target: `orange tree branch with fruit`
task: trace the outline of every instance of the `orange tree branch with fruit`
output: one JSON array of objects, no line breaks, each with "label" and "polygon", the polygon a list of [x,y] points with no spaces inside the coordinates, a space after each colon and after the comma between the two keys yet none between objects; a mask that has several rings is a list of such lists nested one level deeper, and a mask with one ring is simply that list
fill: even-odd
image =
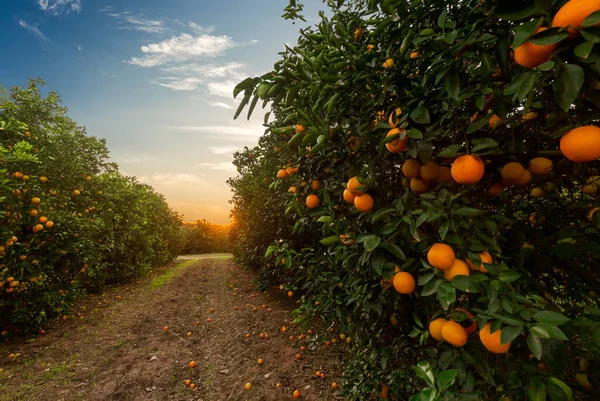
[{"label": "orange tree branch with fruit", "polygon": [[[600,159],[600,63],[600,2],[594,0],[501,2],[492,0],[354,1],[326,1],[331,11],[314,26],[301,30],[296,47],[287,46],[271,72],[239,82],[233,95],[242,97],[235,119],[247,108],[248,119],[259,103],[271,109],[265,116],[265,131],[257,147],[235,154],[239,175],[233,179],[236,255],[241,262],[280,284],[281,289],[299,297],[298,323],[318,316],[353,338],[343,389],[350,398],[365,399],[374,395],[397,399],[584,399],[600,391],[597,366],[600,362],[600,311],[598,304],[600,253],[600,219],[598,194]],[[303,7],[291,1],[284,17],[296,18]]]},{"label": "orange tree branch with fruit", "polygon": [[169,208],[164,198],[149,187],[119,173],[116,165],[108,161],[108,151],[104,140],[86,135],[85,130],[68,117],[58,95],[51,91],[45,98],[41,93],[42,81],[32,79],[26,88],[14,87],[0,93],[0,337],[36,332],[51,318],[71,318],[70,307],[75,297],[88,291],[99,291],[105,286],[147,273],[151,268],[172,260],[182,249],[184,238],[180,217]]}]

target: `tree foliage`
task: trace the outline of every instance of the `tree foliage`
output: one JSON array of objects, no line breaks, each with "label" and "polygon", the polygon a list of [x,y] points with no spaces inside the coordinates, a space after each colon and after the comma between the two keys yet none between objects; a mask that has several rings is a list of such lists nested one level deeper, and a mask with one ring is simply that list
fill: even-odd
[{"label": "tree foliage", "polygon": [[[296,47],[287,46],[271,72],[239,82],[233,95],[243,97],[236,118],[247,108],[248,119],[259,102],[271,110],[265,114],[265,131],[257,146],[234,155],[240,175],[230,181],[234,194],[236,257],[243,264],[301,294],[298,323],[316,316],[353,335],[353,361],[346,369],[345,395],[362,400],[388,386],[390,398],[435,399],[570,399],[594,392],[580,377],[583,373],[598,392],[597,375],[587,365],[597,364],[600,356],[600,311],[598,304],[600,253],[600,216],[595,179],[600,173],[598,159],[576,164],[559,151],[560,139],[573,128],[595,124],[600,116],[598,27],[598,12],[589,15],[573,38],[561,27],[538,31],[539,26],[549,27],[562,2],[550,1],[501,2],[492,0],[328,1],[329,10],[315,26],[301,30]],[[512,343],[507,354],[495,355],[485,348],[476,333],[461,348],[431,339],[428,324],[437,317],[465,321],[459,307],[471,312],[479,333],[489,321],[492,333],[500,328],[502,343]],[[467,154],[479,157],[484,174],[467,186],[437,177],[413,186],[401,167],[410,159],[450,168],[458,157]],[[436,242],[451,245],[457,258],[482,267],[451,279],[428,262],[427,253]],[[347,181],[354,176],[374,201],[373,211],[362,213],[343,200]],[[523,43],[552,47],[543,61],[531,68],[513,54]],[[397,269],[411,274],[417,282],[416,293],[404,296],[389,288]],[[512,183],[503,167],[515,161],[530,169]],[[550,171],[537,172],[530,162],[540,156],[551,163]],[[304,202],[311,193],[319,196],[319,207],[309,208]],[[293,1],[285,12],[287,17],[302,10]],[[482,264],[483,252],[489,253],[493,262]],[[407,147],[392,154],[400,140]]]}]

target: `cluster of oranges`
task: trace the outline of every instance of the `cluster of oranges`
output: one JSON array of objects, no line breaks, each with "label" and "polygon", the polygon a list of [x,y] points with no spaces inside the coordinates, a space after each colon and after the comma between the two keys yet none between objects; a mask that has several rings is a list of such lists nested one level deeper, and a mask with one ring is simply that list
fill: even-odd
[{"label": "cluster of oranges", "polygon": [[343,193],[343,197],[346,202],[354,205],[359,211],[364,213],[369,211],[373,208],[374,202],[373,198],[368,194],[364,192],[364,184],[360,182],[359,177],[355,176],[350,178],[346,185],[346,188]]}]

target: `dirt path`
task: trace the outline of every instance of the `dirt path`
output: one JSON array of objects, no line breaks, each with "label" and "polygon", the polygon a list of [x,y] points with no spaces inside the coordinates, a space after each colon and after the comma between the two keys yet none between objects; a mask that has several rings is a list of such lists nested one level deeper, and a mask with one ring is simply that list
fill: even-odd
[{"label": "dirt path", "polygon": [[[51,325],[45,334],[28,343],[24,340],[2,343],[0,349],[0,400],[215,400],[279,400],[292,399],[293,390],[299,389],[304,400],[323,400],[342,399],[337,391],[331,390],[331,383],[340,379],[338,374],[345,345],[324,346],[324,342],[332,336],[323,328],[313,327],[314,332],[310,339],[290,341],[289,336],[299,336],[302,328],[289,326],[295,303],[277,291],[256,295],[252,289],[253,275],[236,266],[228,254],[187,257],[155,276],[109,290],[102,295],[90,296],[78,304],[73,318]],[[316,370],[325,372],[325,378],[316,378]],[[187,378],[196,386],[193,390],[185,385]],[[250,391],[243,389],[247,381],[254,385]],[[13,362],[6,357],[11,354],[20,354]],[[198,363],[195,369],[189,367],[190,360]],[[260,333],[269,333],[269,338],[260,338]],[[288,327],[288,333],[280,332],[283,325]],[[258,366],[258,358],[264,359],[264,365]]]}]

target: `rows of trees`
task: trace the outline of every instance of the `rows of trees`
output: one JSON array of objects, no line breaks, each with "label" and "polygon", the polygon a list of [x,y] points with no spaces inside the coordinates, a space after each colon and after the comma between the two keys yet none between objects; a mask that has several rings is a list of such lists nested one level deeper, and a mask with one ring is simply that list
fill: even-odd
[{"label": "rows of trees", "polygon": [[228,237],[229,231],[229,226],[213,224],[204,219],[191,223],[185,223],[184,225],[186,238],[183,253],[188,254],[218,253],[229,252],[229,241]]},{"label": "rows of trees", "polygon": [[47,320],[56,317],[68,318],[70,307],[75,297],[87,291],[97,291],[106,286],[145,274],[155,267],[169,262],[183,250],[186,240],[180,216],[169,208],[164,198],[150,187],[120,173],[116,165],[110,162],[105,140],[87,135],[84,129],[68,117],[57,93],[51,92],[44,96],[41,91],[44,82],[33,80],[26,86],[0,90],[0,331],[3,336],[19,332],[37,331]]},{"label": "rows of trees", "polygon": [[[272,71],[239,83],[233,95],[243,97],[235,118],[247,109],[248,118],[260,103],[271,108],[265,116],[266,131],[255,148],[236,153],[234,162],[240,174],[232,179],[235,255],[242,264],[260,272],[263,284],[272,281],[299,295],[298,323],[317,317],[352,336],[354,346],[343,391],[351,399],[366,399],[375,395],[390,399],[539,400],[593,399],[600,391],[600,279],[600,220],[598,190],[600,171],[600,47],[600,3],[592,0],[523,0],[516,2],[493,0],[327,0],[329,10],[314,27],[301,30],[297,45],[282,52]],[[291,0],[284,17],[302,19],[302,6]]]}]

